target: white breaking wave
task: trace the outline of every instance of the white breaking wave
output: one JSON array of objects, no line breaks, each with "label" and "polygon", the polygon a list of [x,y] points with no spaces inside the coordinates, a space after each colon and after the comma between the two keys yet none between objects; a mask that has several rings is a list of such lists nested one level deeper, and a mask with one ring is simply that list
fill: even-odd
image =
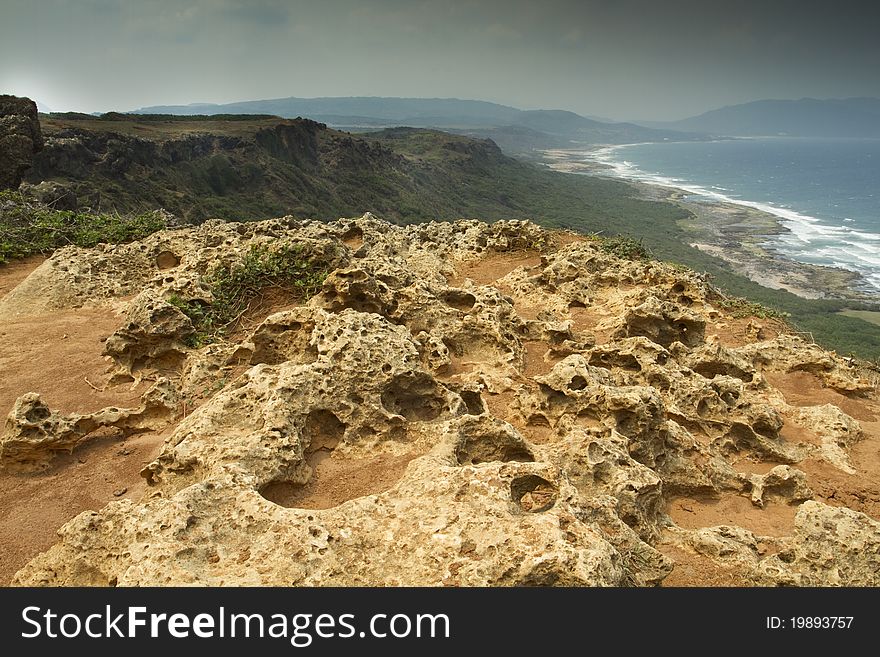
[{"label": "white breaking wave", "polygon": [[779,218],[790,233],[786,235],[776,236],[773,240],[777,249],[793,259],[812,264],[830,265],[859,273],[875,291],[880,291],[880,234],[842,226],[827,224],[820,219],[797,211],[786,205],[777,206],[766,203],[736,198],[730,190],[715,185],[703,186],[677,178],[644,171],[628,160],[617,158],[623,149],[648,143],[609,146],[583,153],[584,158],[605,165],[613,176],[686,192],[714,202],[733,204],[751,208],[771,214]]}]

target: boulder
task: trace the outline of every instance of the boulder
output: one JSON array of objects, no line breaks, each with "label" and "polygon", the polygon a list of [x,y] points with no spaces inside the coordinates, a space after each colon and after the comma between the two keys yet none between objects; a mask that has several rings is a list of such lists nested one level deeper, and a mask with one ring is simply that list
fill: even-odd
[{"label": "boulder", "polygon": [[34,155],[43,148],[43,139],[39,123],[36,103],[30,99],[7,95],[0,95],[0,189],[16,189],[22,181],[23,174],[32,166]]}]

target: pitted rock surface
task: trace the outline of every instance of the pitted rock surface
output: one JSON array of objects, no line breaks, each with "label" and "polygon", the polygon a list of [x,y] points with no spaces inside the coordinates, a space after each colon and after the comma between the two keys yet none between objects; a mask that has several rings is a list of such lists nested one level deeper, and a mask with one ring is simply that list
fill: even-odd
[{"label": "pitted rock surface", "polygon": [[[878,522],[863,512],[819,502],[810,474],[819,466],[848,477],[859,470],[852,451],[875,436],[874,420],[857,420],[842,405],[801,403],[773,377],[798,373],[867,411],[878,408],[874,383],[851,361],[829,353],[776,326],[745,325],[733,341],[716,292],[701,276],[661,262],[619,260],[586,236],[552,233],[526,221],[437,223],[400,227],[367,216],[328,223],[282,219],[243,224],[208,222],[198,227],[160,232],[134,244],[61,249],[0,302],[0,313],[31,313],[107,304],[121,312],[119,327],[104,348],[119,379],[166,381],[165,405],[88,417],[60,416],[31,395],[20,398],[0,440],[0,466],[44,464],[58,450],[74,449],[98,426],[134,427],[146,417],[169,430],[163,450],[142,472],[150,487],[140,501],[122,500],[76,517],[62,527],[58,543],[18,572],[16,585],[656,585],[671,575],[679,553],[732,567],[750,584],[878,585]],[[309,299],[291,299],[212,345],[193,346],[194,325],[170,300],[174,296],[211,305],[211,268],[242,258],[254,245],[272,249],[296,244],[327,267],[323,287]],[[760,515],[780,506],[797,509],[789,535],[767,538],[732,523],[689,528],[674,521],[671,504],[686,497],[706,504],[738,498]]]}]

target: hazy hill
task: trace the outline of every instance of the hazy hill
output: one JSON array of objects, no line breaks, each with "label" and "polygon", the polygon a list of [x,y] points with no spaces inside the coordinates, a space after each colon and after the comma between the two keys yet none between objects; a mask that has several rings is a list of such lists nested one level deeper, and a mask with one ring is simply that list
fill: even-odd
[{"label": "hazy hill", "polygon": [[138,109],[137,113],[186,115],[207,114],[269,113],[288,118],[305,117],[336,127],[348,129],[369,129],[399,126],[422,127],[450,130],[470,135],[495,138],[505,151],[515,153],[540,148],[572,147],[583,144],[696,139],[701,136],[667,129],[658,129],[627,123],[606,123],[563,110],[523,110],[490,102],[470,100],[366,97],[319,98],[292,98],[242,102],[218,105],[202,104],[171,106],[155,106]]},{"label": "hazy hill", "polygon": [[764,100],[724,107],[693,117],[678,121],[665,123],[643,122],[649,126],[679,130],[704,132],[720,135],[749,136],[780,135],[807,137],[852,137],[875,138],[880,137],[880,98],[856,98],[821,100],[805,98],[798,100]]},{"label": "hazy hill", "polygon": [[457,124],[461,127],[472,127],[478,125],[499,125],[513,122],[520,111],[511,107],[483,101],[438,98],[434,99],[379,97],[302,98],[290,97],[278,99],[248,101],[224,104],[201,104],[145,107],[135,111],[141,114],[167,114],[190,115],[227,113],[231,114],[244,113],[251,114],[268,113],[287,118],[306,117],[326,122],[327,117],[368,119],[395,125],[405,124],[420,127],[433,124],[438,120],[450,125]]}]

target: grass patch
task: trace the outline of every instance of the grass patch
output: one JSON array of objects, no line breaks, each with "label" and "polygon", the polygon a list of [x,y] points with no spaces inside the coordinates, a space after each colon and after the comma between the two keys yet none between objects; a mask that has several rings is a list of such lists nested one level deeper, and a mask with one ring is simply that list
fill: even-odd
[{"label": "grass patch", "polygon": [[210,305],[197,300],[188,300],[174,294],[166,301],[175,306],[191,319],[196,330],[190,345],[195,347],[214,342],[223,337],[247,311],[251,302],[267,288],[274,288],[282,290],[296,300],[306,299],[317,293],[329,273],[326,264],[315,259],[301,245],[287,245],[279,247],[255,246],[239,261],[215,267],[208,275],[206,281],[214,298]]},{"label": "grass patch", "polygon": [[741,297],[723,297],[715,304],[720,308],[730,313],[732,317],[739,319],[754,317],[765,319],[777,319],[785,321],[790,318],[790,314]]},{"label": "grass patch", "polygon": [[165,219],[159,211],[128,215],[116,213],[98,214],[80,211],[56,210],[45,205],[24,199],[19,192],[2,191],[0,195],[0,265],[13,259],[48,253],[58,248],[69,245],[84,247],[93,247],[100,243],[122,243],[137,240],[166,227]]},{"label": "grass patch", "polygon": [[632,237],[624,235],[616,236],[605,238],[599,240],[599,248],[605,252],[622,259],[633,260],[644,260],[653,259],[650,250],[644,246],[641,239],[637,240]]},{"label": "grass patch", "polygon": [[858,310],[844,310],[839,313],[844,316],[857,318],[876,325],[880,325],[880,311]]}]

